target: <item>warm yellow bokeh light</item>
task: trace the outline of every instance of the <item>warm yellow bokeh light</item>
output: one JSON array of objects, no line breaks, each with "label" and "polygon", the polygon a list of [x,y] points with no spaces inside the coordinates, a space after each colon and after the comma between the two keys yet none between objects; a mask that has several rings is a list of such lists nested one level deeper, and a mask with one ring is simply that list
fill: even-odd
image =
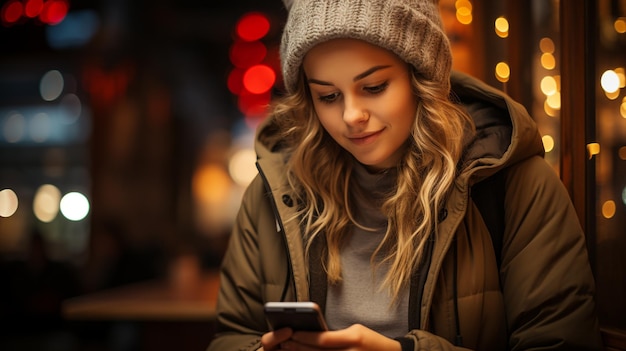
[{"label": "warm yellow bokeh light", "polygon": [[544,135],[542,138],[542,140],[544,147],[546,153],[547,153],[551,152],[554,148],[555,142],[554,143],[554,138],[550,135]]},{"label": "warm yellow bokeh light", "polygon": [[626,18],[624,17],[619,17],[621,18],[616,19],[614,23],[614,27],[617,33],[623,34],[626,33]]},{"label": "warm yellow bokeh light", "polygon": [[626,73],[624,68],[623,67],[619,67],[615,69],[614,70],[614,71],[617,75],[619,79],[619,84],[620,88],[622,88],[626,87]]},{"label": "warm yellow bokeh light", "polygon": [[547,99],[544,102],[544,111],[547,115],[551,117],[555,117],[557,115],[557,111],[549,106]]},{"label": "warm yellow bokeh light", "polygon": [[17,210],[19,201],[17,195],[13,190],[9,189],[4,189],[0,191],[0,217],[9,217],[13,215]]},{"label": "warm yellow bokeh light", "polygon": [[543,53],[541,57],[541,66],[547,70],[551,70],[555,68],[556,66],[556,61],[554,56],[550,53]]},{"label": "warm yellow bokeh light", "polygon": [[618,155],[621,160],[626,160],[626,146],[621,146],[618,151]]},{"label": "warm yellow bokeh light", "polygon": [[602,206],[602,213],[603,217],[609,219],[613,217],[615,215],[616,211],[616,206],[614,201],[610,200],[607,200]]},{"label": "warm yellow bokeh light", "polygon": [[58,215],[61,197],[61,193],[59,189],[53,185],[45,184],[38,189],[33,200],[33,211],[37,219],[45,223],[51,222]]},{"label": "warm yellow bokeh light", "polygon": [[545,37],[540,40],[539,45],[540,49],[542,53],[548,53],[553,54],[555,49],[555,47],[554,43],[551,38]]},{"label": "warm yellow bokeh light", "polygon": [[608,93],[614,93],[620,89],[620,80],[618,74],[613,70],[607,70],[602,74],[601,79],[601,85],[604,91]]},{"label": "warm yellow bokeh light", "polygon": [[623,118],[626,118],[626,102],[626,98],[624,98],[625,101],[622,102],[620,106],[620,113]]},{"label": "warm yellow bokeh light", "polygon": [[560,110],[561,104],[561,96],[559,92],[557,92],[547,97],[546,102],[549,107],[555,110]]},{"label": "warm yellow bokeh light", "polygon": [[470,10],[470,12],[473,8],[473,7],[472,3],[468,0],[459,0],[455,1],[455,7],[457,10],[461,8],[466,8]]},{"label": "warm yellow bokeh light", "polygon": [[598,143],[589,143],[587,146],[588,156],[590,160],[594,155],[596,155],[600,153],[600,144]]},{"label": "warm yellow bokeh light", "polygon": [[455,3],[456,13],[456,17],[459,22],[466,25],[471,24],[473,17],[472,12],[473,6],[469,0],[457,0]]},{"label": "warm yellow bokeh light", "polygon": [[506,82],[509,80],[510,74],[510,69],[507,63],[504,62],[500,62],[496,65],[495,70],[495,75],[497,79],[501,82]]},{"label": "warm yellow bokeh light", "polygon": [[463,6],[458,8],[457,9],[457,14],[460,16],[464,17],[471,16],[472,14],[472,9],[465,6]]},{"label": "warm yellow bokeh light", "polygon": [[245,187],[249,184],[258,173],[256,166],[256,152],[251,148],[247,149],[243,149],[239,150],[233,154],[229,161],[228,167],[231,178],[240,186]]},{"label": "warm yellow bokeh light", "polygon": [[620,90],[618,90],[614,92],[609,92],[605,91],[605,96],[610,100],[615,100],[619,97],[620,93]]},{"label": "warm yellow bokeh light", "polygon": [[504,17],[500,17],[495,20],[495,31],[498,36],[502,38],[504,38],[508,37],[509,29],[509,24],[508,20]]},{"label": "warm yellow bokeh light", "polygon": [[204,204],[220,204],[225,203],[230,193],[232,183],[230,178],[226,171],[221,166],[214,164],[209,164],[199,168],[194,174],[192,182],[193,196],[200,202]]},{"label": "warm yellow bokeh light", "polygon": [[549,96],[555,94],[557,91],[557,83],[555,78],[551,76],[545,76],[541,81],[540,86],[542,91],[544,95]]},{"label": "warm yellow bokeh light", "polygon": [[460,14],[457,10],[456,16],[457,20],[462,24],[467,25],[471,24],[473,20],[473,16],[471,14],[467,15],[463,15],[461,12]]}]

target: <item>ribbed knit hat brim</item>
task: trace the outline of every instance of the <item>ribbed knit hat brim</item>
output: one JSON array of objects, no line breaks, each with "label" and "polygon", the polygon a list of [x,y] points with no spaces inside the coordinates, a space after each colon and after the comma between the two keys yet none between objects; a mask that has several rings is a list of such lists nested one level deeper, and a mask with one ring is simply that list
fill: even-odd
[{"label": "ribbed knit hat brim", "polygon": [[286,91],[294,91],[300,66],[306,53],[317,44],[336,38],[350,38],[362,40],[389,50],[411,65],[425,78],[442,84],[449,88],[449,79],[452,61],[449,42],[443,30],[436,0],[296,0],[284,1],[289,11],[280,46],[281,64]]}]

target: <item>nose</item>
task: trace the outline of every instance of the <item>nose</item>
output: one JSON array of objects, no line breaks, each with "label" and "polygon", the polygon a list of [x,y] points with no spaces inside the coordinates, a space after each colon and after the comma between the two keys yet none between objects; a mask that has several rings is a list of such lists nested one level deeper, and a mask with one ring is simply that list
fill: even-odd
[{"label": "nose", "polygon": [[369,114],[367,110],[363,104],[358,101],[358,99],[345,97],[344,100],[344,104],[343,119],[346,124],[351,125],[356,125],[361,124],[365,122],[369,119]]}]

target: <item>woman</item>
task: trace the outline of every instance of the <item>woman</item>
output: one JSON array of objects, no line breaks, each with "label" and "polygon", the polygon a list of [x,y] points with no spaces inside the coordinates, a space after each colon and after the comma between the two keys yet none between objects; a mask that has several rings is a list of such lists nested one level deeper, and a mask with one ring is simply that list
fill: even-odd
[{"label": "woman", "polygon": [[[290,9],[281,44],[283,76],[287,92],[258,131],[256,145],[259,175],[246,191],[223,264],[218,308],[218,331],[208,350],[445,350],[464,349],[489,350],[593,350],[601,348],[593,298],[594,288],[582,232],[565,188],[544,160],[542,143],[535,124],[522,107],[503,94],[471,78],[452,72],[449,45],[441,26],[436,0],[295,0]],[[315,301],[322,307],[330,332],[300,332],[287,328],[270,331],[263,313],[263,303],[271,301]],[[490,190],[503,193],[502,233],[490,233],[473,199],[472,186],[492,176],[503,179],[501,188]],[[501,249],[492,244],[491,235],[500,235]]]}]

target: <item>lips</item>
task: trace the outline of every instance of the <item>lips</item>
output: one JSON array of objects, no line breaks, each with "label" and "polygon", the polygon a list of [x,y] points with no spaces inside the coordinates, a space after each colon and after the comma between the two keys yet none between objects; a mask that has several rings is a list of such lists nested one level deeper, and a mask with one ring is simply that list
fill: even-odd
[{"label": "lips", "polygon": [[373,132],[361,133],[357,135],[353,135],[348,137],[349,140],[353,143],[359,145],[367,144],[372,142],[375,141],[382,132],[382,130],[378,130],[380,131]]}]

